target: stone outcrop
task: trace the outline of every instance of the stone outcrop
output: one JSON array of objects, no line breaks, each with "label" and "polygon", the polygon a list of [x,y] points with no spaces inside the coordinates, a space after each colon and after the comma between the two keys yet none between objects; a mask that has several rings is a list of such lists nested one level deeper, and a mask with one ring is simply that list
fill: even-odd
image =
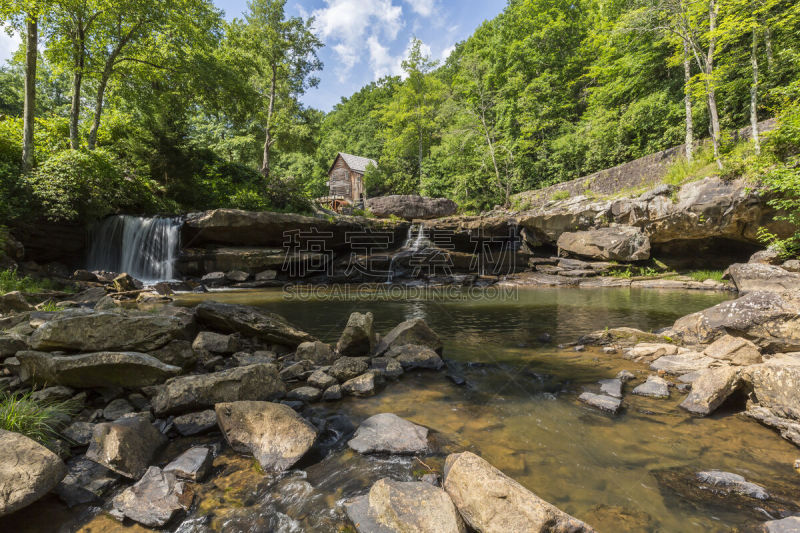
[{"label": "stone outcrop", "polygon": [[742,370],[742,377],[752,388],[752,395],[757,405],[768,409],[777,416],[800,421],[800,368],[800,354],[786,354],[774,357],[760,364],[746,367]]},{"label": "stone outcrop", "polygon": [[414,195],[391,195],[388,196],[369,198],[366,203],[368,209],[376,216],[380,218],[387,218],[394,216],[408,220],[419,219],[434,219],[454,215],[458,210],[457,204],[448,198],[433,198]]},{"label": "stone outcrop", "polygon": [[800,274],[788,271],[779,266],[759,263],[736,263],[727,268],[726,275],[730,277],[741,294],[754,291],[781,292],[800,289]]},{"label": "stone outcrop", "polygon": [[285,393],[285,386],[278,376],[277,368],[271,364],[257,364],[234,368],[208,374],[178,377],[168,380],[153,401],[153,409],[157,415],[184,413],[208,408],[222,402],[231,402],[243,400],[269,400],[282,397]]},{"label": "stone outcrop", "polygon": [[314,443],[317,435],[316,429],[303,419],[291,408],[282,404],[267,402],[243,401],[242,402],[220,403],[215,406],[218,423],[227,441],[234,450],[240,453],[251,453],[266,472],[279,472],[288,469],[302,457]]},{"label": "stone outcrop", "polygon": [[350,315],[346,326],[336,346],[338,353],[344,356],[351,356],[356,357],[369,355],[375,347],[376,343],[376,333],[373,326],[373,314],[369,312],[365,314],[355,312]]},{"label": "stone outcrop", "polygon": [[766,500],[770,497],[768,493],[762,486],[748,481],[742,476],[738,474],[716,470],[697,472],[697,478],[701,483],[710,487],[717,491],[730,492],[746,496],[760,500]]},{"label": "stone outcrop", "polygon": [[762,359],[761,353],[758,347],[752,342],[742,338],[729,335],[725,335],[715,341],[705,349],[704,354],[714,359],[728,362],[734,365],[743,366],[760,363]]},{"label": "stone outcrop", "polygon": [[0,489],[0,516],[4,516],[29,505],[50,492],[66,476],[67,468],[59,457],[45,447],[29,438],[17,433],[0,429]]},{"label": "stone outcrop", "polygon": [[327,365],[335,361],[335,356],[329,344],[327,344],[320,341],[302,342],[297,348],[295,356],[297,360],[306,360],[318,365]]},{"label": "stone outcrop", "polygon": [[137,417],[130,417],[114,422],[98,424],[95,426],[86,457],[123,476],[132,479],[138,479],[143,475],[159,450],[167,443],[166,437],[162,434],[147,420]]},{"label": "stone outcrop", "polygon": [[206,301],[197,306],[196,313],[198,321],[215,329],[229,333],[239,333],[246,336],[255,337],[264,341],[294,348],[303,342],[317,340],[312,336],[295,328],[279,315],[260,310],[250,306],[226,304],[210,301]]},{"label": "stone outcrop", "polygon": [[649,239],[640,229],[629,226],[611,226],[583,231],[562,233],[557,240],[557,245],[560,251],[581,257],[604,261],[618,261],[629,262],[646,260],[650,258],[650,244]]},{"label": "stone outcrop", "polygon": [[163,527],[180,513],[188,510],[193,500],[193,492],[173,473],[163,471],[154,466],[149,468],[141,479],[134,485],[126,489],[114,499],[112,514],[121,518],[126,517],[150,528]]},{"label": "stone outcrop", "polygon": [[446,458],[443,479],[443,486],[464,519],[471,528],[484,533],[507,533],[513,531],[522,531],[534,533],[583,533],[594,532],[593,528],[560,510],[537,496],[484,460],[470,452],[465,452],[450,455]]},{"label": "stone outcrop", "polygon": [[410,422],[391,413],[382,413],[368,418],[362,422],[356,431],[353,438],[347,443],[349,447],[362,454],[377,453],[400,454],[415,454],[424,452],[429,448],[427,439],[428,429]]},{"label": "stone outcrop", "polygon": [[721,405],[731,394],[737,390],[740,384],[738,369],[728,366],[706,369],[692,383],[692,389],[686,399],[681,403],[680,407],[694,414],[704,416],[709,415]]},{"label": "stone outcrop", "polygon": [[0,294],[0,316],[8,314],[18,313],[33,310],[33,306],[29,304],[22,293],[18,291]]}]

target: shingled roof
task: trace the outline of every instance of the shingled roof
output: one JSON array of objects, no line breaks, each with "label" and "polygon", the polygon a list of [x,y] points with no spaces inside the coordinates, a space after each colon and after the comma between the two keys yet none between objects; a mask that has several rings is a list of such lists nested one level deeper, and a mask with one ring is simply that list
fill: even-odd
[{"label": "shingled roof", "polygon": [[357,172],[361,173],[365,173],[368,165],[371,163],[377,167],[377,163],[375,160],[359,156],[339,152],[337,155],[342,157],[350,169]]}]

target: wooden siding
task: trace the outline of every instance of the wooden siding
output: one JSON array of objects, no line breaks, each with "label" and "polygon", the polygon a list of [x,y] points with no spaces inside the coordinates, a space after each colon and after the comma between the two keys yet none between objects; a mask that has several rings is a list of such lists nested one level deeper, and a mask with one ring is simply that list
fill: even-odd
[{"label": "wooden siding", "polygon": [[363,175],[350,169],[341,156],[337,156],[337,159],[331,169],[329,175],[329,192],[330,196],[343,196],[353,204],[358,201],[363,191]]}]

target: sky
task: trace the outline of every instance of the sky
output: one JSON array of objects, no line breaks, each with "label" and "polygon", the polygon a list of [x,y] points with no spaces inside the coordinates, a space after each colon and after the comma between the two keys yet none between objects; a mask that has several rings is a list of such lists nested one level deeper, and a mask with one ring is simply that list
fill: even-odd
[{"label": "sky", "polygon": [[[344,96],[349,96],[368,83],[386,75],[402,74],[401,63],[407,52],[410,40],[415,36],[423,41],[425,49],[433,59],[444,60],[456,43],[469,37],[482,22],[497,16],[506,5],[506,0],[288,0],[286,13],[291,16],[315,17],[315,31],[326,46],[318,53],[325,66],[320,74],[319,88],[310,89],[303,99],[305,105],[328,111]],[[247,0],[213,0],[229,20],[240,16],[247,8]],[[19,36],[9,37],[4,31],[0,31],[0,62],[4,62],[19,45]]]}]

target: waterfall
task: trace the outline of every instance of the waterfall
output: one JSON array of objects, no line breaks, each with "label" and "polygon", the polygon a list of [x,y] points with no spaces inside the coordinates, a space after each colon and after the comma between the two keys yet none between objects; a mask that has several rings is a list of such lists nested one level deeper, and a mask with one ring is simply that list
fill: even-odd
[{"label": "waterfall", "polygon": [[90,244],[87,264],[89,270],[102,270],[120,273],[125,272],[137,279],[149,282],[174,279],[174,264],[179,251],[181,219],[176,217],[141,217],[125,215],[107,217],[94,226],[90,232]]},{"label": "waterfall", "polygon": [[409,228],[405,242],[401,247],[398,252],[393,255],[390,263],[388,277],[386,283],[392,283],[394,276],[394,268],[397,257],[405,257],[430,246],[430,240],[425,237],[424,225],[420,224],[414,225],[412,224]]}]

